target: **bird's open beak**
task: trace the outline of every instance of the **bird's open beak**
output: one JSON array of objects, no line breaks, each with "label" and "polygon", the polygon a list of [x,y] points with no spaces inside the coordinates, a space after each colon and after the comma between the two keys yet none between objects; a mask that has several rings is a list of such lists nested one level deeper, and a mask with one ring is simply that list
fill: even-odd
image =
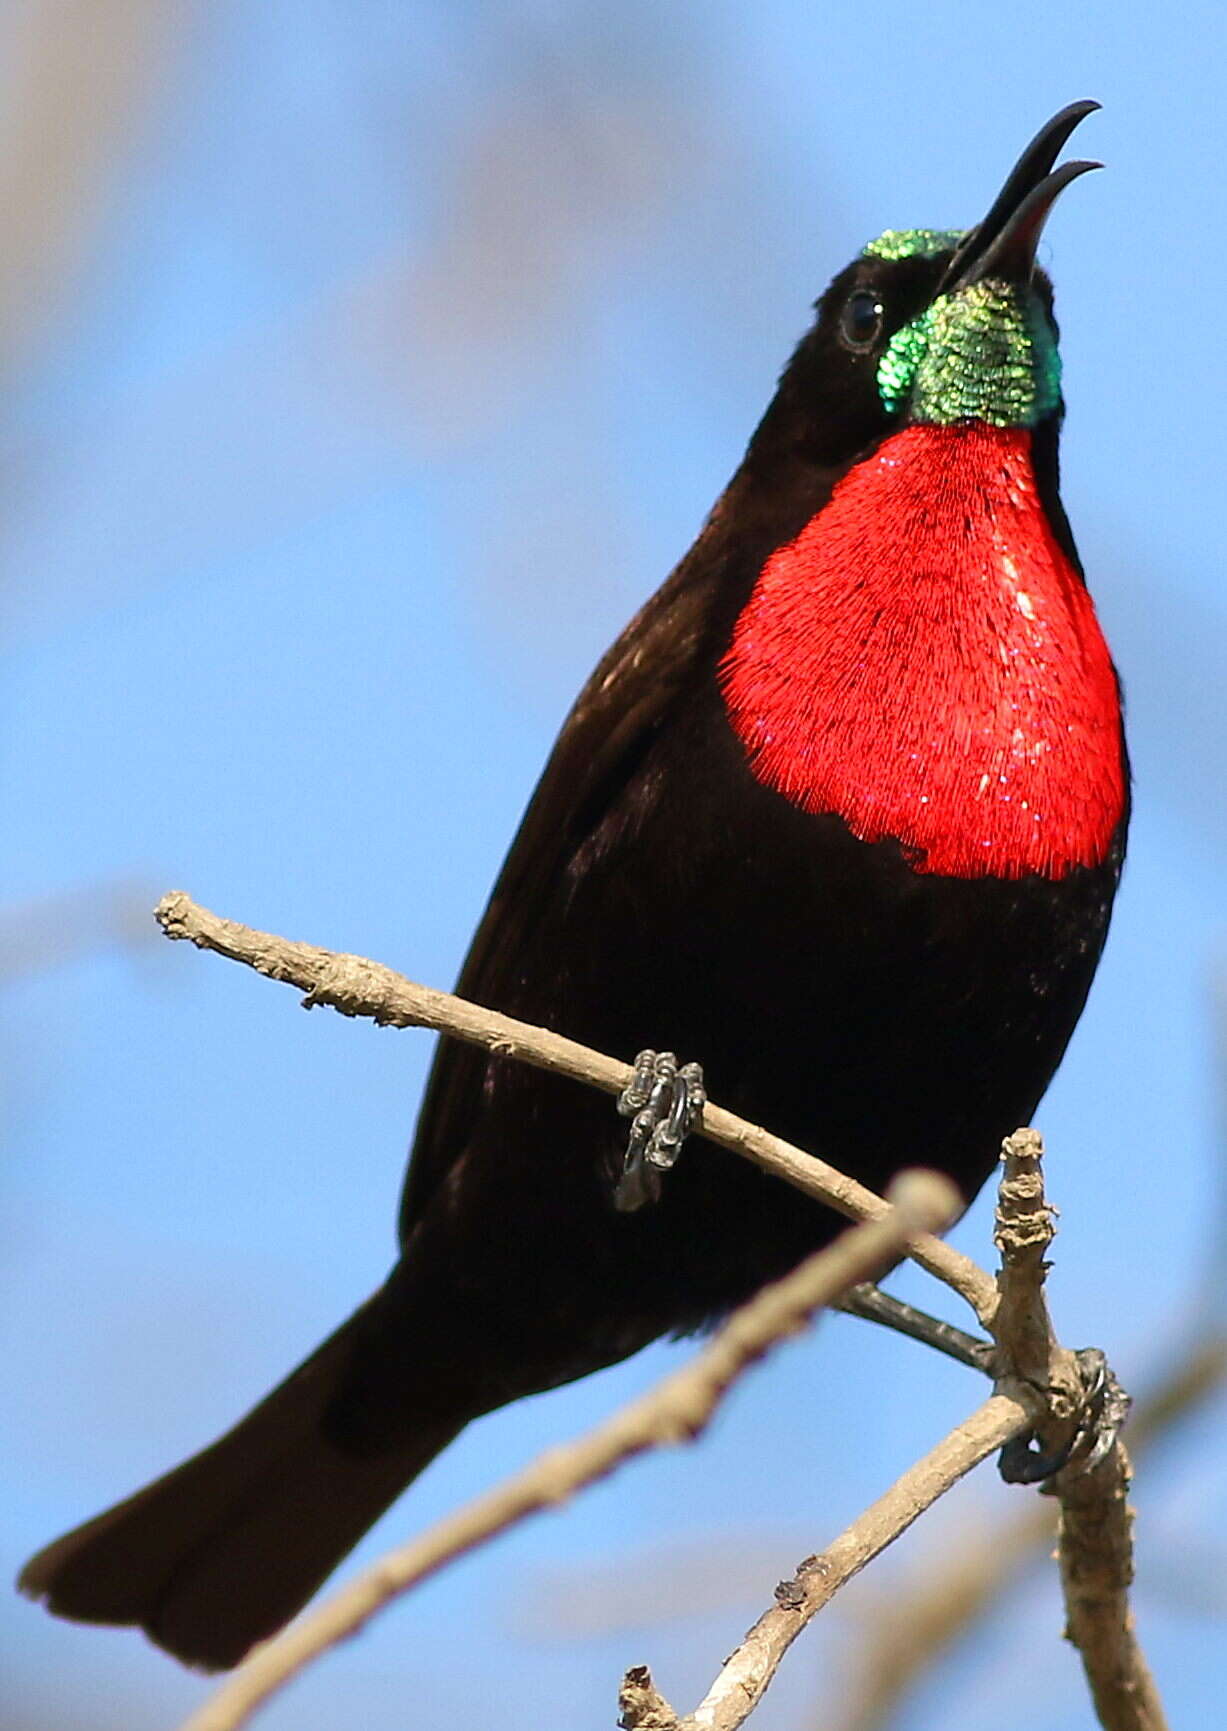
[{"label": "bird's open beak", "polygon": [[1036,247],[1050,211],[1063,189],[1079,176],[1103,165],[1087,161],[1069,162],[1054,170],[1055,161],[1076,126],[1100,106],[1097,102],[1086,100],[1071,104],[1054,116],[1037,134],[1020,157],[984,220],[962,240],[940,284],[939,293],[948,293],[990,277],[1013,283],[1027,284],[1034,269]]}]

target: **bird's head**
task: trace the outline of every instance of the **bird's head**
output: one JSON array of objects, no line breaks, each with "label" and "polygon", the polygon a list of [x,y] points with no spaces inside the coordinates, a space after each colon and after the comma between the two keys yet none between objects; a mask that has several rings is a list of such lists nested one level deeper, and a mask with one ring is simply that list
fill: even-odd
[{"label": "bird's head", "polygon": [[1053,166],[1072,130],[1099,105],[1085,100],[1063,109],[1041,130],[1022,155],[983,221],[970,230],[887,230],[835,279],[817,305],[817,318],[786,371],[769,422],[823,464],[843,464],[904,425],[978,423],[1007,428],[1037,426],[1060,410],[1060,365],[1050,283],[1034,262],[1036,247],[1047,217],[1066,185],[1097,164],[1079,161]]}]

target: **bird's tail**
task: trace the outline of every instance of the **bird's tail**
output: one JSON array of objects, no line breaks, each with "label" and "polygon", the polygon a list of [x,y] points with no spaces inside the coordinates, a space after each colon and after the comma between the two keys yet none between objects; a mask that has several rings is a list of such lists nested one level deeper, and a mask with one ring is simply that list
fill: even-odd
[{"label": "bird's tail", "polygon": [[29,1561],[19,1579],[20,1588],[59,1615],[80,1621],[141,1626],[155,1642],[187,1664],[211,1670],[235,1665],[253,1644],[273,1633],[296,1613],[390,1503],[455,1435],[468,1418],[431,1417],[408,1439],[383,1452],[350,1453],[328,1438],[324,1417],[350,1365],[373,1301],[357,1312],[234,1428],[171,1472],[49,1545]]}]

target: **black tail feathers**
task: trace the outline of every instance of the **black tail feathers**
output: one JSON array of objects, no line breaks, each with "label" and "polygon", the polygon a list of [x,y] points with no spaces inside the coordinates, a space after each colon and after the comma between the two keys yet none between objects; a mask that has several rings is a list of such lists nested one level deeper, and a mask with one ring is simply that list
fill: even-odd
[{"label": "black tail feathers", "polygon": [[461,1429],[466,1419],[432,1417],[384,1452],[349,1453],[328,1436],[323,1418],[345,1375],[371,1306],[362,1307],[228,1434],[157,1481],[55,1541],[30,1560],[19,1578],[20,1588],[59,1615],[80,1621],[141,1626],[155,1642],[187,1664],[211,1670],[233,1666],[254,1643],[274,1633],[299,1610],[383,1511]]}]

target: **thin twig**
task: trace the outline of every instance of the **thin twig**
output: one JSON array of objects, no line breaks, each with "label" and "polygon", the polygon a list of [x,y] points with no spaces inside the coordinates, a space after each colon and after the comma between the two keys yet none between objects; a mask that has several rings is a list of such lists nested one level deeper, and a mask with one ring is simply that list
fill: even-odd
[{"label": "thin twig", "polygon": [[[893,1186],[886,1216],[855,1227],[739,1308],[698,1356],[583,1438],[548,1451],[522,1472],[437,1524],[432,1530],[386,1556],[275,1639],[259,1647],[184,1725],[181,1731],[235,1731],[253,1711],[321,1653],[357,1631],[384,1605],[444,1565],[533,1513],[555,1505],[644,1450],[690,1441],[700,1434],[734,1380],[779,1341],[797,1332],[816,1313],[898,1251],[914,1233],[946,1226],[960,1207],[956,1191],[940,1174],[906,1173]],[[999,1444],[991,1439],[978,1458]],[[1018,1409],[1020,1425],[1028,1419],[1025,1409]]]},{"label": "thin twig", "polygon": [[[886,1731],[906,1697],[976,1625],[1056,1540],[1058,1510],[1042,1498],[987,1532],[978,1528],[973,1537],[923,1561],[914,1586],[897,1578],[867,1605],[852,1673],[842,1691],[845,1709],[833,1725],[824,1711],[823,1723],[831,1731]],[[1163,1439],[1187,1414],[1197,1411],[1227,1377],[1227,1339],[1220,1337],[1191,1344],[1132,1413],[1128,1431],[1131,1453],[1137,1458]]]},{"label": "thin twig", "polygon": [[[794,1577],[776,1587],[776,1604],[760,1618],[722,1668],[711,1689],[693,1713],[671,1722],[663,1716],[667,1705],[655,1689],[645,1666],[627,1673],[620,1698],[623,1727],[633,1731],[736,1731],[758,1704],[789,1646],[834,1594],[968,1472],[1032,1423],[1038,1407],[1020,1390],[1015,1394],[996,1393],[904,1474],[821,1553],[802,1562]],[[646,1717],[635,1717],[640,1700]]]},{"label": "thin twig", "polygon": [[865,1283],[852,1289],[837,1307],[843,1313],[887,1328],[924,1344],[966,1366],[988,1376],[995,1375],[997,1350],[993,1342],[973,1335],[884,1291],[874,1283]]},{"label": "thin twig", "polygon": [[[727,1662],[703,1702],[687,1718],[674,1715],[644,1666],[626,1674],[621,1695],[623,1724],[630,1731],[735,1731],[758,1703],[788,1645],[839,1586],[965,1473],[997,1448],[1026,1448],[1025,1434],[1038,1438],[1047,1456],[1069,1445],[1080,1423],[1084,1399],[1078,1359],[1055,1342],[1044,1298],[1045,1254],[1053,1236],[1052,1213],[1043,1194],[1041,1138],[1033,1130],[1022,1130],[1005,1140],[995,1237],[1002,1254],[1001,1300],[993,1328],[998,1355],[995,1397],[904,1476],[831,1547],[777,1591],[777,1605],[765,1613]],[[1079,1646],[1101,1723],[1108,1731],[1165,1731],[1162,1710],[1133,1635],[1125,1596],[1129,1578],[1128,1513],[1119,1476],[1123,1454],[1118,1440],[1093,1475],[1068,1465],[1054,1481],[1062,1502],[1068,1564],[1062,1559],[1070,1637]],[[976,1452],[976,1427],[1002,1427],[995,1441]],[[882,1543],[860,1554],[876,1513],[882,1525]]]},{"label": "thin twig", "polygon": [[[788,1645],[833,1592],[987,1454],[1029,1432],[1040,1439],[1045,1456],[1068,1445],[1077,1430],[1084,1400],[1079,1360],[1056,1343],[1043,1299],[1044,1254],[1053,1232],[1039,1173],[1042,1145],[1032,1131],[1008,1139],[997,1234],[1004,1258],[999,1285],[969,1260],[889,1213],[890,1205],[834,1168],[710,1104],[700,1121],[703,1134],[843,1213],[868,1222],[742,1307],[694,1363],[579,1443],[543,1455],[533,1467],[392,1555],[252,1656],[183,1731],[229,1731],[313,1657],[358,1628],[387,1600],[515,1520],[561,1499],[638,1451],[696,1434],[738,1371],[818,1307],[868,1274],[901,1248],[966,1299],[997,1342],[997,1389],[991,1400],[904,1476],[822,1555],[804,1565],[726,1665],[697,1713],[679,1722],[642,1667],[623,1681],[623,1722],[639,1731],[733,1731],[759,1700]],[[617,1094],[629,1082],[631,1067],[560,1036],[409,981],[379,964],[275,937],[220,919],[179,893],[164,897],[156,915],[166,934],[217,952],[306,992],[305,1007],[321,1004],[386,1025],[425,1026]],[[1062,1500],[1062,1566],[1071,1638],[1078,1643],[1101,1722],[1110,1731],[1165,1731],[1162,1710],[1134,1637],[1126,1599],[1131,1576],[1127,1457],[1116,1440],[1093,1470],[1064,1467],[1053,1482]],[[802,1303],[793,1284],[874,1233],[874,1255]]]},{"label": "thin twig", "polygon": [[[169,938],[186,940],[305,992],[305,1006],[326,1005],[350,1017],[368,1017],[380,1025],[429,1028],[617,1095],[631,1079],[632,1066],[552,1032],[411,981],[382,964],[257,931],[211,913],[182,892],[170,892],[160,901],[154,915]],[[820,1159],[710,1103],[705,1106],[699,1128],[707,1139],[740,1155],[848,1217],[858,1221],[882,1218],[888,1204],[879,1196]],[[972,1260],[927,1234],[908,1244],[908,1255],[963,1297],[987,1328],[998,1304],[995,1283]]]}]

